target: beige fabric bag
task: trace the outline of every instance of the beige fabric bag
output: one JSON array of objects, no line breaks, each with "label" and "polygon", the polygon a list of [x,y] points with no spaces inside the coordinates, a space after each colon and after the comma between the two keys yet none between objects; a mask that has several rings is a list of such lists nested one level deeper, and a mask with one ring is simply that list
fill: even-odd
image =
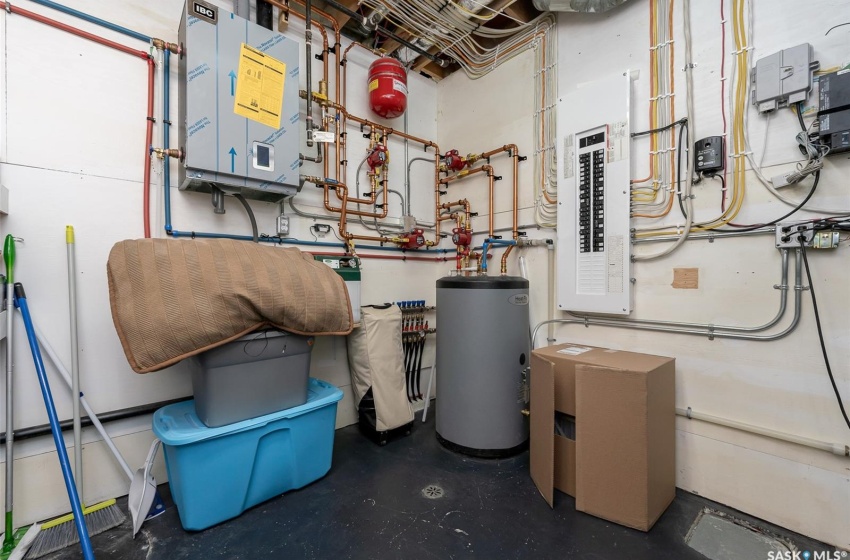
[{"label": "beige fabric bag", "polygon": [[391,305],[385,309],[370,307],[361,307],[361,323],[348,335],[347,342],[349,363],[356,404],[358,405],[371,386],[376,410],[376,430],[381,431],[390,430],[409,423],[413,420],[413,413],[407,398],[406,392],[401,327],[402,314],[397,305]]}]

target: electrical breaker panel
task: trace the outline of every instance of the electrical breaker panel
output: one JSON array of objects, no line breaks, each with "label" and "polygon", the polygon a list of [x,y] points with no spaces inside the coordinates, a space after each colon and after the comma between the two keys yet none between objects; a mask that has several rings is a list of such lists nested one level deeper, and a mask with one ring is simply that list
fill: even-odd
[{"label": "electrical breaker panel", "polygon": [[557,129],[558,191],[558,308],[565,311],[628,314],[632,308],[630,245],[630,126],[629,121],[630,99],[630,79],[627,73],[586,85],[559,99]]},{"label": "electrical breaker panel", "polygon": [[184,154],[179,176],[179,189],[210,192],[214,186],[229,194],[239,193],[248,198],[276,202],[300,191],[299,172],[299,48],[297,43],[276,32],[252,23],[203,0],[187,0],[182,15],[178,35],[183,52],[179,57],[179,145]]}]

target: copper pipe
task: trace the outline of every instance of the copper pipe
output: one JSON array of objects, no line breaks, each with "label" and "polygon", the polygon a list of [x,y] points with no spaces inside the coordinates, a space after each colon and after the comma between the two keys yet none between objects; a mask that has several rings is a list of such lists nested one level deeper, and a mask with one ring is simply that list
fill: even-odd
[{"label": "copper pipe", "polygon": [[381,131],[386,136],[395,135],[421,144],[427,147],[437,148],[437,144],[431,141],[427,140],[399,131],[395,129],[386,127],[379,124],[360,117],[358,117],[347,112],[344,108],[340,108],[340,110],[344,111],[347,117],[356,122],[374,129]]},{"label": "copper pipe", "polygon": [[[390,260],[436,262],[448,262],[449,258],[447,257],[424,257],[400,255],[361,254],[356,255],[360,258],[366,258]],[[312,255],[333,256],[345,256],[348,254],[341,252],[327,252],[305,251]]]},{"label": "copper pipe", "polygon": [[439,181],[442,184],[448,184],[459,179],[461,179],[483,171],[492,171],[492,167],[488,165],[484,165],[476,168],[468,169],[459,172],[458,174],[444,178]]},{"label": "copper pipe", "polygon": [[[471,223],[471,207],[470,202],[466,199],[462,199],[457,201],[443,203],[437,208],[449,210],[454,207],[461,206],[464,208],[465,218],[467,223]],[[453,214],[446,216],[438,216],[437,222],[450,219],[455,219]]]},{"label": "copper pipe", "polygon": [[[323,79],[327,83],[330,77],[329,68],[330,51],[327,33],[324,25],[312,17],[311,22],[321,32],[323,39]],[[339,25],[334,17],[314,7],[310,9],[330,22],[334,31],[334,42],[333,51],[338,62],[341,47]],[[341,158],[340,151],[340,134],[338,128],[335,135],[334,144],[336,179],[340,179],[340,162]],[[276,0],[269,0],[271,4],[278,7],[282,13],[291,14],[301,19],[302,21],[306,21],[305,15],[293,11],[286,5]],[[339,102],[340,94],[340,83],[339,66],[337,62],[334,73],[335,95],[332,101]],[[327,158],[323,168],[325,176],[329,176],[329,168],[330,162]],[[294,0],[301,5],[305,6],[304,1]],[[327,124],[323,122],[323,130],[328,130]]]},{"label": "copper pipe", "polygon": [[[340,98],[340,64],[341,36],[339,23],[332,15],[312,5],[311,10],[329,22],[334,32],[334,40],[333,51],[337,62],[334,66],[334,74],[335,94],[333,101],[339,104]],[[340,126],[336,131],[334,143],[335,155],[335,178],[340,179],[348,179],[340,176],[340,163],[341,159],[340,150],[340,129],[344,131],[344,122],[339,122]],[[330,56],[330,50],[326,47],[324,51],[323,63],[325,68],[325,80],[329,80],[329,74],[327,68]],[[299,5],[306,7],[304,0],[293,0]],[[323,30],[322,25],[317,26]]]},{"label": "copper pipe", "polygon": [[[344,51],[337,67],[337,96],[335,100],[338,104],[340,102],[339,91],[340,82],[339,77],[339,67],[342,67],[342,78],[341,82],[342,92],[341,106],[347,106],[347,80],[348,52],[355,46],[360,47],[371,52],[377,56],[383,56],[383,53],[356,42],[351,42]],[[342,155],[338,158],[337,169],[337,176],[340,177],[340,172],[347,176],[347,146],[345,141],[341,139],[342,134],[338,134],[340,149]],[[346,129],[347,115],[341,112],[339,127],[343,134]],[[340,162],[346,162],[342,166]],[[339,59],[339,53],[337,50],[337,55]]]},{"label": "copper pipe", "polygon": [[[370,127],[370,129],[380,131],[385,136],[395,135],[423,145],[426,147],[432,147],[438,150],[437,144],[429,140],[423,139],[397,130],[391,127],[387,127],[380,124],[358,116],[349,113],[345,107],[339,104],[329,101],[324,101],[316,98],[315,92],[313,95],[315,101],[326,104],[336,110],[340,111],[343,115],[360,124]],[[301,89],[300,94],[303,99],[306,95],[306,92]]]},{"label": "copper pipe", "polygon": [[509,255],[515,246],[516,245],[509,245],[506,250],[503,254],[501,260],[501,274],[506,276],[507,272],[507,260]]},{"label": "copper pipe", "polygon": [[364,49],[379,57],[386,55],[383,51],[369,47],[360,43],[352,42],[345,50],[342,59],[347,62],[347,55],[350,50],[354,47],[359,47]]},{"label": "copper pipe", "polygon": [[[516,144],[508,144],[481,154],[481,159],[486,159],[501,152],[506,152],[510,154],[513,160],[513,211],[512,236],[515,241],[518,237],[518,174],[519,152]],[[493,206],[491,200],[491,220],[492,218],[492,210]],[[490,235],[492,238],[492,224]]]},{"label": "copper pipe", "polygon": [[[358,210],[354,210],[346,208],[346,204],[352,200],[347,197],[348,187],[341,183],[326,183],[323,185],[324,191],[324,206],[327,211],[338,213],[344,213],[358,216],[382,219],[387,217],[389,207],[385,205],[381,212],[369,212]],[[333,187],[338,190],[342,189],[343,193],[342,197],[343,203],[340,207],[335,207],[330,204],[329,195],[329,191]]]},{"label": "copper pipe", "polygon": [[[388,209],[386,205],[381,213],[376,213],[347,209],[344,204],[351,201],[348,197],[348,186],[343,183],[333,181],[313,176],[305,176],[306,182],[313,183],[323,188],[324,194],[324,199],[323,201],[325,209],[331,212],[349,214],[367,217],[372,217],[382,219],[387,217]],[[342,190],[342,199],[344,203],[341,207],[334,207],[330,205],[329,192],[331,188],[338,190]],[[385,198],[388,192],[384,192]],[[383,188],[386,190],[386,184]]]},{"label": "copper pipe", "polygon": [[[339,37],[340,27],[337,20],[333,16],[326,12],[314,6],[311,6],[311,10],[320,16],[326,19],[331,25],[337,37]],[[292,0],[296,3],[306,8],[306,3],[302,0]],[[277,5],[280,7],[279,3],[275,1],[270,1],[273,5]],[[293,12],[289,12],[297,14],[297,12]]]},{"label": "copper pipe", "polygon": [[435,147],[435,163],[434,180],[435,202],[435,238],[433,244],[438,245],[441,241],[441,227],[442,223],[439,218],[440,216],[440,198],[441,194],[439,177],[440,171],[439,165],[440,161],[440,150]]},{"label": "copper pipe", "polygon": [[[494,232],[494,189],[495,177],[492,166],[488,165],[483,165],[478,167],[462,171],[456,175],[439,180],[441,184],[447,184],[453,181],[481,172],[486,172],[489,179],[489,221],[488,225],[489,237],[493,238]],[[481,159],[485,159],[496,153],[503,151],[508,151],[510,148],[506,146],[481,155]]]},{"label": "copper pipe", "polygon": [[[370,236],[348,233],[346,227],[346,219],[349,212],[353,214],[359,214],[359,211],[347,211],[347,194],[348,190],[345,185],[337,184],[337,188],[343,189],[343,204],[340,210],[339,233],[347,242],[353,251],[353,240],[358,239],[386,243],[395,242],[395,240],[387,237]],[[382,218],[386,216],[387,210],[385,205]],[[325,185],[326,190],[329,186]],[[405,243],[408,240],[404,239]]]},{"label": "copper pipe", "polygon": [[[374,204],[377,199],[377,194],[379,181],[377,173],[370,173],[371,177],[371,193],[365,198],[355,198],[349,197],[348,201],[351,203],[360,204]],[[373,150],[376,146],[380,144],[375,134],[371,134],[370,137],[370,142],[369,149]],[[341,194],[337,191],[337,197],[342,200]],[[386,175],[386,166],[384,164],[384,175]],[[384,184],[386,184],[386,176],[384,178]],[[384,196],[386,197],[387,193],[385,191]]]},{"label": "copper pipe", "polygon": [[495,177],[491,167],[488,172],[489,184],[489,205],[488,228],[489,238],[493,238],[494,232],[494,214],[495,210],[494,197],[494,189]]},{"label": "copper pipe", "polygon": [[[462,267],[462,253],[463,251],[460,244],[456,244],[456,270],[460,271]],[[463,219],[461,214],[457,213],[455,214],[457,229],[459,230],[463,230]]]},{"label": "copper pipe", "polygon": [[513,215],[512,232],[514,241],[518,239],[518,207],[519,203],[518,196],[518,173],[519,153],[514,145],[513,154]]}]

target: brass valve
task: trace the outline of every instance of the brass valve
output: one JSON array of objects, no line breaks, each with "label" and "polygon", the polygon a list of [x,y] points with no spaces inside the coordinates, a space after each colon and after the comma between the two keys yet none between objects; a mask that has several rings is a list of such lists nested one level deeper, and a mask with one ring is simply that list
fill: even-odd
[{"label": "brass valve", "polygon": [[153,151],[159,159],[163,159],[166,157],[174,158],[182,161],[184,158],[184,154],[182,150],[183,149],[175,148],[166,149],[162,148],[154,148]]},{"label": "brass valve", "polygon": [[174,43],[170,43],[158,38],[153,38],[152,41],[153,46],[158,50],[167,50],[174,54],[180,55],[182,50],[179,45]]}]

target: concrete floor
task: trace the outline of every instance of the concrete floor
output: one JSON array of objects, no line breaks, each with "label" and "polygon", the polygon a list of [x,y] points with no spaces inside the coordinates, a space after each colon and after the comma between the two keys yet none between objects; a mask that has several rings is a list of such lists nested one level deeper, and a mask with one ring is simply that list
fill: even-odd
[{"label": "concrete floor", "polygon": [[[333,467],[328,475],[315,483],[255,507],[238,518],[196,534],[183,531],[165,484],[161,489],[170,509],[164,514],[146,523],[135,541],[130,535],[130,523],[92,538],[98,559],[200,560],[217,559],[355,559],[548,558],[656,560],[705,560],[703,556],[686,545],[684,539],[701,510],[708,507],[728,512],[787,537],[802,550],[827,549],[824,545],[744,516],[695,495],[680,492],[673,504],[648,534],[625,528],[575,511],[573,498],[557,492],[554,511],[545,503],[528,476],[528,452],[507,460],[481,460],[462,457],[442,448],[436,440],[433,418],[424,424],[417,421],[412,435],[381,448],[362,436],[355,425],[337,431]],[[81,558],[77,545],[44,558],[53,560]],[[444,490],[443,498],[428,499],[422,490],[433,484]]]}]

